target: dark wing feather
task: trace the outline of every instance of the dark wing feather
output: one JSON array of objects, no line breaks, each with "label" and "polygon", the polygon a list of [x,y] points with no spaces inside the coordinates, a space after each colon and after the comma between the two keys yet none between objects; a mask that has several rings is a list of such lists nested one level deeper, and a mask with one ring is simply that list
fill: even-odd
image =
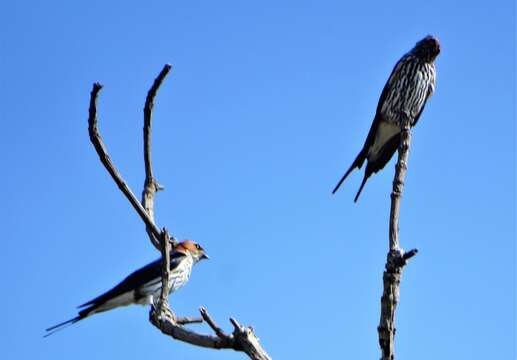
[{"label": "dark wing feather", "polygon": [[389,161],[397,150],[400,142],[400,134],[397,134],[387,141],[384,145],[379,152],[379,157],[373,162],[368,162],[366,167],[364,176],[362,182],[354,200],[356,203],[360,195],[367,180],[372,174],[377,172],[384,168],[384,167]]},{"label": "dark wing feather", "polygon": [[[95,307],[103,304],[109,300],[125,293],[136,289],[150,281],[161,276],[161,267],[162,261],[158,259],[133,272],[113,288],[97,297],[77,307],[81,308],[89,306]],[[171,270],[174,269],[185,255],[179,252],[171,253],[171,261],[170,266]],[[84,310],[93,310],[91,308]]]},{"label": "dark wing feather", "polygon": [[365,153],[367,154],[367,150],[374,142],[377,129],[379,125],[383,120],[381,110],[384,103],[387,97],[389,92],[392,85],[400,74],[400,69],[405,63],[407,59],[408,55],[404,55],[395,65],[387,81],[384,86],[382,91],[377,105],[375,117],[371,127],[364,145],[362,150],[366,149]]},{"label": "dark wing feather", "polygon": [[400,73],[400,68],[403,66],[407,59],[407,55],[404,55],[395,65],[383,89],[380,97],[378,103],[376,111],[376,115],[380,116],[381,112],[382,106],[387,96],[391,86],[399,75]]},{"label": "dark wing feather", "polygon": [[384,103],[387,97],[389,92],[392,85],[400,74],[401,73],[400,68],[403,66],[407,59],[407,55],[404,55],[395,65],[383,89],[377,105],[375,118],[373,122],[369,133],[367,138],[365,142],[364,148],[368,149],[374,142],[377,129],[379,125],[383,120],[381,110]]},{"label": "dark wing feather", "polygon": [[412,127],[416,125],[425,107],[428,97],[427,97],[424,102],[420,111],[415,118],[412,124],[411,125]]},{"label": "dark wing feather", "polygon": [[367,166],[366,171],[370,176],[372,173],[376,173],[385,167],[385,166],[390,160],[393,156],[397,150],[399,146],[401,137],[399,133],[386,142],[379,152],[379,155],[375,162],[368,162]]},{"label": "dark wing feather", "polygon": [[[361,168],[368,154],[369,147],[374,143],[379,124],[383,121],[381,110],[384,102],[390,90],[391,85],[393,84],[400,73],[400,69],[406,60],[407,56],[406,54],[396,63],[381,93],[378,103],[375,116],[366,139],[362,149],[350,167],[340,180],[333,190],[333,194],[338,190],[340,186],[349,174],[356,168]],[[361,190],[364,185],[368,176],[363,179]],[[357,200],[360,190],[356,198]]]},{"label": "dark wing feather", "polygon": [[[47,328],[44,337],[47,337],[89,316],[95,309],[112,299],[127,292],[132,291],[152,280],[161,276],[161,259],[157,259],[157,260],[139,269],[132,273],[112,289],[90,301],[79,306],[79,308],[83,308],[76,317],[71,319]],[[170,267],[171,270],[177,267],[180,262],[186,255],[180,252],[175,252],[170,255],[171,260]]]},{"label": "dark wing feather", "polygon": [[[376,113],[362,150],[360,154],[363,154],[363,162],[366,157],[368,152],[369,147],[374,143],[377,130],[379,125],[383,120],[381,110],[385,100],[390,90],[391,85],[395,82],[400,73],[400,68],[407,58],[404,56],[397,62],[392,71],[385,85],[384,86],[376,108]],[[362,166],[362,161],[359,167]]]}]

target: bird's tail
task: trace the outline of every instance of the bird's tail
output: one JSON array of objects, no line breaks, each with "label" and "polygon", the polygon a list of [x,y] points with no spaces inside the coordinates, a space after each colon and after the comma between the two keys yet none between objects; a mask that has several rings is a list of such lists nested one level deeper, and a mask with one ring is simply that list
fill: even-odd
[{"label": "bird's tail", "polygon": [[340,180],[333,190],[332,193],[333,195],[336,192],[347,177],[355,168],[361,168],[362,165],[366,157],[364,153],[364,148],[358,155],[350,167]]},{"label": "bird's tail", "polygon": [[365,172],[362,182],[358,191],[354,199],[354,202],[357,202],[358,199],[364,186],[370,175],[368,172]]},{"label": "bird's tail", "polygon": [[72,325],[81,320],[85,317],[84,316],[78,315],[76,317],[45,329],[46,333],[43,337],[47,337],[67,327]]}]

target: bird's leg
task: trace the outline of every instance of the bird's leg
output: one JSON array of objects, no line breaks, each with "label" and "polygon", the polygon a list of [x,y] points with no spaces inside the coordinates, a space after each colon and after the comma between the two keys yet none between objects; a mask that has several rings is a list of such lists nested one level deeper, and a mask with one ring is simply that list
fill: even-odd
[{"label": "bird's leg", "polygon": [[170,308],[168,302],[161,302],[159,297],[155,299],[151,294],[149,297],[149,302],[151,306],[151,309],[149,314],[150,318],[157,320],[158,322],[164,319],[166,319],[174,323],[176,322],[176,316],[174,312]]},{"label": "bird's leg", "polygon": [[159,316],[163,318],[164,317],[171,321],[172,323],[176,322],[176,317],[175,313],[171,310],[168,303],[161,303],[159,309],[160,309]]},{"label": "bird's leg", "polygon": [[173,323],[176,323],[176,317],[175,313],[171,310],[168,304],[159,304],[156,308],[153,304],[149,313],[150,320],[154,320],[153,322],[159,323],[165,320],[169,321]]}]

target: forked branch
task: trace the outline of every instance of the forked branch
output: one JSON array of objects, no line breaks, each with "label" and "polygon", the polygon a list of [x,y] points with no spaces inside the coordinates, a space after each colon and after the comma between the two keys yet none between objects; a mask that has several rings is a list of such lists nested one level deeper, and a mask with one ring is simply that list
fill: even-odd
[{"label": "forked branch", "polygon": [[381,299],[381,311],[380,322],[378,328],[379,342],[382,354],[381,360],[394,360],[394,339],[396,330],[395,325],[395,313],[400,294],[400,281],[403,268],[406,264],[407,260],[417,254],[418,250],[414,249],[406,252],[400,247],[399,238],[399,226],[400,200],[402,195],[407,166],[411,138],[410,127],[410,117],[406,114],[402,114],[401,127],[401,139],[398,151],[398,157],[391,196],[391,204],[389,230],[389,250],[383,276],[383,293]]},{"label": "forked branch", "polygon": [[[159,239],[161,233],[140,203],[113,164],[108,154],[104,143],[97,127],[97,98],[102,86],[100,83],[94,83],[90,98],[89,115],[88,121],[89,127],[88,126],[90,139],[96,150],[101,162],[113,179],[118,187],[126,197],[155,237]],[[158,243],[157,248],[160,249],[159,244]]]},{"label": "forked branch", "polygon": [[[144,139],[144,152],[145,178],[141,201],[142,205],[154,223],[154,197],[155,193],[164,189],[156,180],[153,174],[151,156],[152,112],[154,105],[154,99],[158,90],[171,68],[171,64],[166,64],[154,82],[151,88],[148,92],[144,108],[144,125],[143,129]],[[159,248],[159,241],[150,228],[146,226],[146,230],[151,241],[155,247]],[[172,245],[176,245],[174,240]]]},{"label": "forked branch", "polygon": [[181,326],[169,315],[155,317],[153,313],[150,314],[150,321],[165,334],[171,336],[172,338],[198,346],[216,349],[231,349],[246,353],[250,359],[257,360],[272,360],[259,343],[259,339],[256,337],[252,328],[242,326],[234,319],[230,317],[230,321],[234,327],[234,331],[230,334],[225,333],[215,322],[210,316],[205,308],[201,307],[199,310],[203,319],[214,331],[216,335],[211,335],[199,334]]},{"label": "forked branch", "polygon": [[[95,83],[91,92],[88,123],[90,139],[96,150],[101,161],[117,185],[143,220],[150,239],[154,246],[162,252],[162,291],[157,306],[152,308],[150,314],[150,321],[164,333],[176,339],[193,345],[216,349],[232,349],[246,353],[252,360],[270,360],[269,356],[261,346],[251,327],[242,327],[234,318],[229,319],[234,327],[233,334],[227,334],[215,324],[205,308],[200,308],[201,318],[176,317],[169,307],[168,302],[170,270],[170,259],[171,245],[175,245],[175,237],[170,237],[166,229],[160,231],[154,223],[154,194],[163,188],[157,183],[153,175],[151,159],[151,129],[152,111],[156,94],[162,82],[170,70],[171,66],[166,64],[149,91],[144,109],[144,156],[146,175],[142,197],[142,204],[138,201],[133,193],[113,164],[109,156],[97,126],[97,98],[102,87],[100,83]],[[199,334],[184,327],[185,324],[196,323],[205,321],[215,332],[215,336],[211,335]]]}]

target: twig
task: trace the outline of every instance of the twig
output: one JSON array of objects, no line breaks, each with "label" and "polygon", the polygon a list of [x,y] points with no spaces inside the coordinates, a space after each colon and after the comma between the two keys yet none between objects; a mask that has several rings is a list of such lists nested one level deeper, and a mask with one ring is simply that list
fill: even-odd
[{"label": "twig", "polygon": [[201,347],[216,349],[234,349],[233,341],[227,338],[221,338],[217,336],[203,334],[199,334],[186,328],[166,317],[156,317],[151,313],[149,319],[153,325],[157,327],[162,333],[171,337],[177,340]]},{"label": "twig", "polygon": [[272,360],[259,343],[259,339],[254,335],[254,329],[251,327],[244,327],[239,324],[234,318],[230,318],[231,323],[234,327],[233,335],[238,345],[251,359],[260,360]]},{"label": "twig", "polygon": [[207,308],[201,307],[199,310],[203,319],[212,329],[216,334],[218,337],[223,338],[228,336],[224,333],[224,332],[215,322],[211,317],[206,309]]},{"label": "twig", "polygon": [[[164,228],[162,231],[161,243],[162,257],[162,288],[159,302],[157,307],[152,307],[150,314],[150,320],[161,332],[181,341],[203,347],[218,349],[232,349],[245,352],[252,360],[271,360],[269,356],[261,346],[251,327],[243,327],[234,319],[230,317],[230,321],[234,327],[234,332],[230,335],[226,334],[215,322],[204,307],[199,308],[202,319],[176,318],[175,314],[171,311],[168,304],[170,263],[170,250],[171,244],[169,240],[168,231]],[[199,334],[190,330],[186,329],[182,326],[187,323],[198,322],[194,320],[206,321],[217,336]]]},{"label": "twig", "polygon": [[[152,113],[154,105],[154,99],[163,81],[171,69],[171,64],[166,64],[154,82],[147,95],[144,110],[144,125],[143,129],[144,141],[144,152],[145,174],[144,188],[143,188],[141,201],[142,205],[154,223],[154,197],[155,193],[164,189],[156,180],[153,175],[151,156]],[[155,247],[159,246],[159,242],[149,227],[146,227],[146,231],[151,241]]]},{"label": "twig", "polygon": [[401,138],[398,153],[398,157],[391,196],[391,202],[389,232],[389,250],[383,276],[383,293],[381,299],[381,311],[380,322],[378,328],[379,342],[382,354],[381,360],[394,360],[394,338],[396,330],[395,325],[395,313],[400,295],[400,283],[402,270],[410,258],[417,254],[418,250],[414,249],[406,252],[400,247],[398,226],[400,209],[400,199],[403,191],[404,181],[407,169],[407,163],[411,138],[410,127],[410,117],[406,114],[402,114],[401,125]]},{"label": "twig", "polygon": [[230,349],[245,352],[251,360],[272,360],[259,343],[259,339],[254,334],[252,327],[242,327],[237,321],[232,318],[230,320],[234,326],[234,330],[232,334],[226,334],[222,329],[217,326],[215,322],[204,308],[200,308],[200,312],[202,317],[216,333],[216,336],[196,333],[181,326],[177,322],[166,316],[155,316],[151,313],[150,321],[165,334],[178,340],[202,347],[216,349]]},{"label": "twig", "polygon": [[203,323],[203,318],[201,317],[179,317],[177,318],[176,319],[176,323],[180,325],[183,325],[195,323]]},{"label": "twig", "polygon": [[160,297],[160,306],[168,306],[168,295],[170,291],[170,254],[171,246],[167,229],[163,227],[162,233],[161,240],[162,270],[162,285]]},{"label": "twig", "polygon": [[[141,205],[114,166],[107,152],[97,127],[97,97],[102,87],[99,83],[95,83],[91,92],[89,114],[89,135],[101,161],[119,188],[124,194],[145,223],[151,242],[162,252],[162,289],[157,307],[152,306],[150,314],[150,322],[164,333],[178,340],[197,346],[216,349],[231,349],[244,352],[253,360],[270,360],[269,356],[261,346],[251,327],[242,327],[235,319],[230,319],[234,327],[233,334],[226,334],[222,329],[218,327],[205,309],[200,308],[201,318],[193,318],[185,317],[177,318],[168,306],[170,259],[171,244],[176,242],[175,237],[170,237],[166,229],[160,231],[154,223],[154,193],[161,189],[152,174],[150,143],[151,125],[153,102],[160,85],[170,69],[170,65],[166,65],[155,81],[148,94],[144,111],[144,154],[146,173],[146,177]],[[217,336],[200,334],[185,328],[181,325],[192,323],[202,322],[204,319],[215,332]]]},{"label": "twig", "polygon": [[152,220],[123,179],[113,164],[108,154],[98,129],[97,124],[97,112],[96,107],[98,94],[102,88],[101,83],[94,83],[90,98],[89,117],[88,119],[90,140],[94,146],[101,161],[115,182],[118,187],[126,197],[137,212],[146,225],[151,231],[156,238],[160,239],[160,232]]}]

